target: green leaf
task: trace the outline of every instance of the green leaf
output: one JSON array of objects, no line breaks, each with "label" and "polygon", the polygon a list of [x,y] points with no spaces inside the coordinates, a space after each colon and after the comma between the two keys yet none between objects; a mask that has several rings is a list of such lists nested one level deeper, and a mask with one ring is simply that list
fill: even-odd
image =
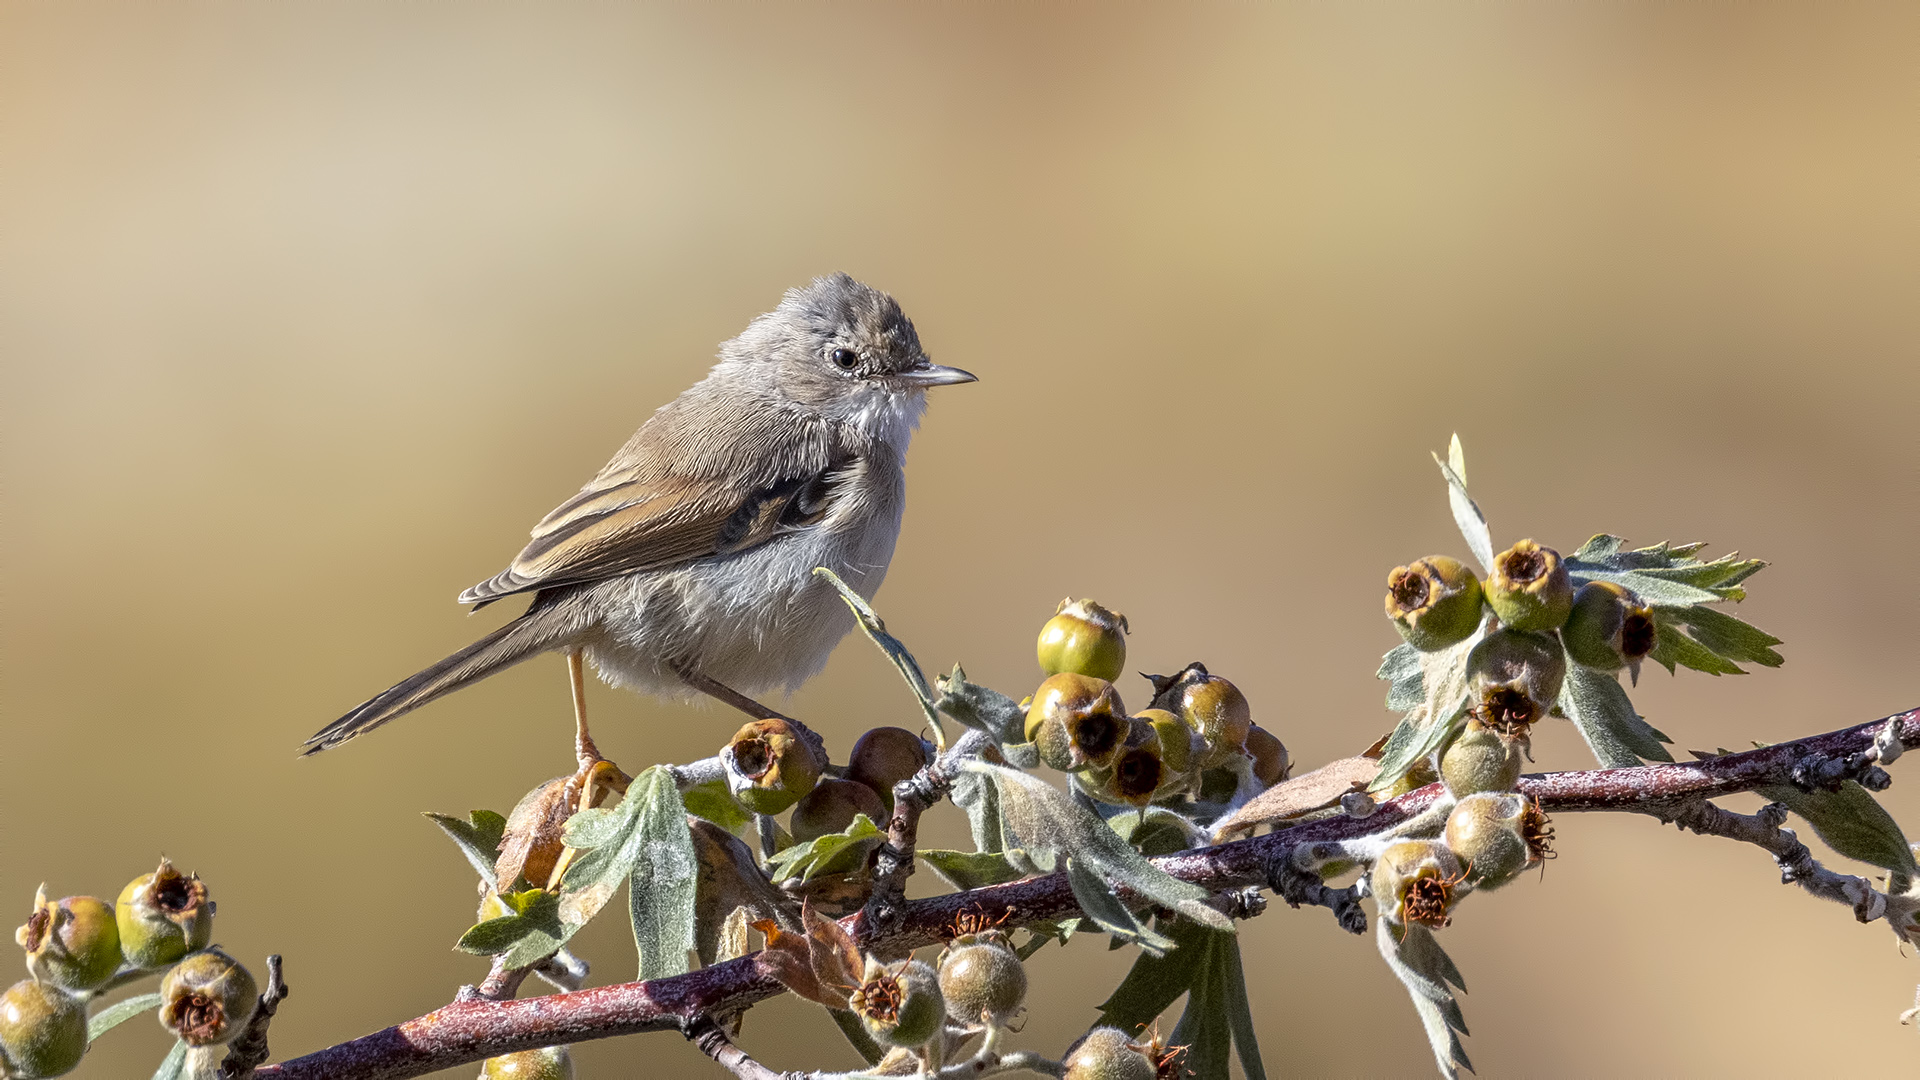
[{"label": "green leaf", "polygon": [[1822,841],[1841,855],[1911,877],[1920,876],[1912,850],[1898,824],[1870,792],[1854,781],[1846,780],[1837,791],[1816,790],[1809,793],[1791,785],[1771,785],[1757,789],[1763,797],[1781,802],[1808,822]]},{"label": "green leaf", "polygon": [[966,891],[1017,880],[1025,875],[1010,862],[1008,854],[1000,852],[966,852],[954,850],[933,849],[917,851],[917,857],[929,865],[943,878],[959,890]]},{"label": "green leaf", "polygon": [[1146,925],[1119,899],[1101,876],[1083,859],[1069,856],[1067,866],[1068,881],[1081,910],[1100,927],[1119,939],[1136,944],[1148,954],[1161,953],[1173,947],[1173,942]]},{"label": "green leaf", "polygon": [[1139,812],[1121,812],[1106,818],[1108,824],[1135,850],[1150,858],[1172,854],[1194,846],[1203,839],[1204,833],[1196,829],[1186,817],[1162,806],[1149,806]]},{"label": "green leaf", "polygon": [[1205,928],[1187,919],[1173,919],[1160,926],[1174,947],[1158,955],[1143,953],[1104,1003],[1098,1024],[1134,1033],[1153,1021],[1184,993],[1190,996],[1170,1043],[1189,1047],[1180,1066],[1197,1077],[1226,1077],[1229,1048],[1237,1049],[1246,1080],[1264,1080],[1265,1075],[1255,1035],[1237,936]]},{"label": "green leaf", "polygon": [[1402,928],[1384,919],[1376,919],[1376,936],[1380,952],[1393,973],[1407,989],[1427,1035],[1442,1077],[1457,1080],[1457,1068],[1473,1069],[1459,1041],[1459,1035],[1468,1033],[1462,1012],[1447,985],[1465,989],[1457,968],[1425,927],[1414,923]]},{"label": "green leaf", "polygon": [[887,632],[884,623],[866,600],[827,567],[815,567],[812,573],[826,579],[836,590],[854,613],[862,630],[882,651],[900,672],[919,702],[935,733],[937,743],[943,747],[946,741],[940,712],[935,706],[931,689],[918,663],[902,643]]},{"label": "green leaf", "polygon": [[186,1060],[189,1048],[185,1042],[177,1040],[153,1075],[152,1080],[185,1080],[187,1075]]},{"label": "green leaf", "polygon": [[1199,966],[1181,1016],[1169,1038],[1170,1045],[1183,1046],[1185,1050],[1179,1064],[1189,1075],[1206,1080],[1228,1080],[1232,1044],[1232,1029],[1228,1014],[1226,981],[1229,971],[1228,962],[1217,942],[1209,941],[1204,948],[1207,957]]},{"label": "green leaf", "polygon": [[859,813],[844,832],[824,835],[803,843],[798,843],[781,851],[768,860],[773,880],[778,881],[797,878],[805,882],[822,873],[846,872],[856,868],[864,862],[867,853],[885,836],[864,813]]},{"label": "green leaf", "polygon": [[1565,563],[1576,586],[1595,580],[1612,581],[1632,590],[1647,604],[1657,607],[1689,607],[1699,604],[1742,599],[1746,593],[1738,584],[1767,565],[1760,560],[1742,560],[1732,554],[1706,563],[1692,557],[1704,544],[1674,546],[1664,543],[1645,548],[1622,551],[1625,541],[1602,533],[1590,539]]},{"label": "green leaf", "polygon": [[447,815],[432,813],[424,814],[432,821],[453,841],[470,864],[489,886],[495,885],[495,866],[499,856],[499,847],[508,822],[502,815],[488,810],[472,810],[467,821]]},{"label": "green leaf", "polygon": [[1450,443],[1448,461],[1442,461],[1437,453],[1433,456],[1449,486],[1449,503],[1456,523],[1466,541],[1469,549],[1481,566],[1483,572],[1490,572],[1494,554],[1491,544],[1490,533],[1485,517],[1467,491],[1463,450],[1456,432]]},{"label": "green leaf", "polygon": [[1399,780],[1413,764],[1441,747],[1459,724],[1470,699],[1467,677],[1467,660],[1473,649],[1485,636],[1484,625],[1458,644],[1431,652],[1415,652],[1420,668],[1424,696],[1406,715],[1382,750],[1379,773],[1369,787],[1370,791],[1384,790]]},{"label": "green leaf", "polygon": [[1687,611],[1704,609],[1662,609],[1654,609],[1654,618],[1657,628],[1653,648],[1647,657],[1660,664],[1672,673],[1677,665],[1717,676],[1727,674],[1746,674],[1741,668],[1701,645],[1685,634],[1678,617]]},{"label": "green leaf", "polygon": [[949,797],[955,804],[965,811],[968,817],[971,836],[977,852],[992,853],[1003,851],[1007,846],[1001,827],[1001,814],[997,789],[989,778],[969,773],[963,773],[955,778]]},{"label": "green leaf", "polygon": [[1424,681],[1419,650],[1410,644],[1403,643],[1385,654],[1375,677],[1391,682],[1385,706],[1390,711],[1404,712],[1415,708],[1425,700]]},{"label": "green leaf", "polygon": [[1687,624],[1689,632],[1702,646],[1729,660],[1750,662],[1768,667],[1779,667],[1785,660],[1771,646],[1782,644],[1781,640],[1723,611],[1700,606],[1680,612],[1677,618]]},{"label": "green leaf", "polygon": [[626,799],[642,803],[637,831],[640,848],[629,875],[628,890],[631,923],[638,955],[638,979],[643,981],[682,974],[689,970],[688,954],[696,948],[696,901],[699,870],[684,807],[670,772],[657,766],[644,771],[629,788]]},{"label": "green leaf", "polygon": [[536,962],[558,950],[571,933],[561,922],[559,915],[560,895],[541,889],[530,889],[515,893],[502,894],[501,899],[514,913],[479,923],[465,932],[454,947],[460,951],[478,955],[503,956],[508,967],[522,967]]},{"label": "green leaf", "polygon": [[1246,1080],[1266,1080],[1252,1014],[1238,938],[1229,941],[1223,950],[1228,961],[1227,971],[1223,979],[1226,998],[1224,1004],[1235,1048]]},{"label": "green leaf", "polygon": [[1161,953],[1141,953],[1123,980],[1100,1006],[1102,1014],[1096,1026],[1111,1026],[1132,1034],[1152,1022],[1193,985],[1199,972],[1210,960],[1210,940],[1221,935],[1188,920],[1175,919],[1163,928],[1174,947]]},{"label": "green leaf", "polygon": [[619,810],[603,808],[588,808],[576,812],[566,821],[563,832],[563,839],[567,846],[582,850],[596,849],[620,841],[632,824],[627,815]]},{"label": "green leaf", "polygon": [[1615,676],[1570,663],[1557,703],[1585,738],[1600,764],[1605,768],[1632,767],[1647,761],[1672,762],[1672,755],[1661,743],[1661,735],[1641,718]]},{"label": "green leaf", "polygon": [[733,798],[724,779],[716,779],[689,787],[680,794],[687,812],[716,824],[730,832],[738,834],[752,821],[752,815]]},{"label": "green leaf", "polygon": [[1001,743],[1021,742],[1024,736],[1025,712],[1015,700],[990,688],[970,683],[960,665],[956,664],[951,674],[940,678],[935,708],[966,726],[984,731]]},{"label": "green leaf", "polygon": [[131,997],[118,1002],[88,1017],[87,1036],[89,1043],[99,1038],[108,1031],[131,1018],[159,1006],[163,1000],[162,995],[156,992]]}]

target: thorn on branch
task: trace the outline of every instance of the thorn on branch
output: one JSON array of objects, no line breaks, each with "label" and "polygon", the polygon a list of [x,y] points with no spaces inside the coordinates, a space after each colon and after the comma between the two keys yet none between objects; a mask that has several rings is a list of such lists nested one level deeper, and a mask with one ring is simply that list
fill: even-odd
[{"label": "thorn on branch", "polygon": [[267,957],[267,985],[259,997],[257,1007],[246,1028],[229,1046],[228,1052],[218,1069],[221,1080],[244,1080],[252,1075],[257,1067],[265,1063],[270,1055],[267,1039],[268,1029],[280,1003],[291,993],[283,978],[281,955],[274,954]]}]

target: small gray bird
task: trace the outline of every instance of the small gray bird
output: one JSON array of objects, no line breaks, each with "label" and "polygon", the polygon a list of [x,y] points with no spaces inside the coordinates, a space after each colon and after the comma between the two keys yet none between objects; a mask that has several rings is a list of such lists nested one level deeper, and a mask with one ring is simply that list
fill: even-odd
[{"label": "small gray bird", "polygon": [[[577,700],[582,655],[609,684],[682,699],[702,690],[738,704],[748,695],[795,688],[818,671],[853,624],[850,611],[813,568],[828,567],[869,599],[882,583],[895,547],[904,505],[903,458],[931,387],[976,381],[971,373],[930,363],[913,325],[893,298],[840,273],[788,292],[779,305],[719,349],[719,361],[703,379],[656,412],[592,480],[534,526],[532,540],[502,573],[463,592],[458,601],[482,606],[523,591],[535,594],[529,610],[505,626],[363,703],[307,740],[306,754],[325,750],[536,654],[564,649],[571,660]],[[582,711],[580,737],[589,751]]]}]

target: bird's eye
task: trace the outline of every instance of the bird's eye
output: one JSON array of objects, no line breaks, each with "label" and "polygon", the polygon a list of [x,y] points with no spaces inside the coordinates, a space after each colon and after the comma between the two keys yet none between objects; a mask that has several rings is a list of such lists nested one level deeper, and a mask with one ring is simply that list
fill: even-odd
[{"label": "bird's eye", "polygon": [[854,350],[842,347],[833,349],[829,355],[831,362],[841,369],[847,371],[851,371],[858,365],[859,356]]}]

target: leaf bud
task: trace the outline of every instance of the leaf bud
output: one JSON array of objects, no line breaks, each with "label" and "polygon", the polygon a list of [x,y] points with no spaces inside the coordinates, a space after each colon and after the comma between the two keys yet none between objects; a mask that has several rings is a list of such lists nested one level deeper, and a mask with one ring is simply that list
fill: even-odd
[{"label": "leaf bud", "polygon": [[486,1059],[479,1080],[573,1080],[575,1073],[567,1046],[552,1046]]},{"label": "leaf bud", "polygon": [[939,957],[938,972],[939,983],[949,1018],[961,1025],[1006,1026],[1022,1007],[1029,982],[1022,963],[1003,930],[987,929],[955,938]]},{"label": "leaf bud", "polygon": [[26,965],[35,978],[71,991],[89,991],[108,982],[122,963],[119,933],[112,905],[98,898],[87,896],[67,897],[54,902],[47,899],[44,884],[35,896],[34,907],[26,923],[16,930],[16,941],[26,952]]},{"label": "leaf bud", "polygon": [[1465,639],[1477,629],[1481,621],[1482,585],[1471,570],[1453,558],[1435,555],[1395,569],[1389,575],[1385,603],[1386,615],[1394,622],[1404,640],[1423,651],[1441,650]]},{"label": "leaf bud", "polygon": [[1287,749],[1278,737],[1256,724],[1250,726],[1245,745],[1247,754],[1252,758],[1254,775],[1263,787],[1270,787],[1287,778],[1291,770],[1291,762]]},{"label": "leaf bud", "polygon": [[258,1004],[258,985],[245,967],[218,949],[209,949],[190,956],[173,967],[161,981],[160,1024],[190,1046],[209,1046],[229,1042],[244,1031]]},{"label": "leaf bud", "polygon": [[1518,794],[1484,792],[1463,797],[1450,813],[1444,832],[1446,845],[1464,862],[1466,879],[1478,888],[1495,889],[1507,883],[1525,869],[1552,855],[1550,844],[1552,832],[1536,803]]},{"label": "leaf bud", "polygon": [[1372,871],[1371,883],[1380,917],[1396,924],[1418,923],[1433,929],[1444,928],[1450,921],[1450,910],[1461,894],[1459,886],[1463,880],[1459,860],[1447,845],[1434,840],[1403,840],[1388,847],[1376,861]]},{"label": "leaf bud", "polygon": [[1525,631],[1544,631],[1556,629],[1565,623],[1572,606],[1573,590],[1569,573],[1557,552],[1528,539],[1519,542],[1496,557],[1485,590],[1486,599],[1505,627]]},{"label": "leaf bud", "polygon": [[823,773],[827,763],[812,741],[803,737],[782,719],[770,718],[744,724],[720,754],[731,794],[744,806],[757,813],[771,815],[785,811],[813,789]]},{"label": "leaf bud", "polygon": [[884,827],[890,813],[878,794],[867,784],[824,776],[808,794],[796,804],[788,824],[795,843],[804,843],[825,835],[843,833],[854,821],[857,814],[865,814],[872,821]]},{"label": "leaf bud", "polygon": [[165,857],[155,872],[137,877],[121,891],[115,905],[115,918],[123,957],[128,964],[146,971],[168,966],[189,953],[206,947],[211,938],[214,907],[204,883],[195,875],[181,875]]},{"label": "leaf bud", "polygon": [[1637,672],[1640,661],[1650,653],[1656,644],[1657,630],[1652,609],[1642,603],[1633,592],[1613,582],[1593,581],[1583,586],[1575,596],[1572,609],[1562,634],[1567,654],[1577,663],[1590,668],[1613,672],[1630,666]]},{"label": "leaf bud", "polygon": [[1504,628],[1489,635],[1472,649],[1467,661],[1467,671],[1473,702],[1470,708],[1486,727],[1503,734],[1524,736],[1529,726],[1550,710],[1558,698],[1566,669],[1566,658],[1558,642],[1544,635]]},{"label": "leaf bud", "polygon": [[1107,681],[1065,671],[1048,677],[1035,692],[1026,716],[1025,738],[1035,743],[1043,763],[1061,771],[1110,766],[1122,752],[1129,729],[1126,711],[1115,688]]},{"label": "leaf bud", "polygon": [[891,809],[894,785],[913,776],[933,761],[925,742],[917,733],[902,728],[888,726],[873,728],[861,735],[854,744],[848,758],[846,778],[866,784],[879,793],[886,806]]},{"label": "leaf bud", "polygon": [[1244,694],[1228,680],[1210,673],[1202,663],[1194,662],[1173,676],[1148,676],[1156,691],[1151,705],[1178,714],[1202,739],[1205,749],[1199,764],[1203,769],[1225,764],[1244,752],[1248,733],[1252,726],[1250,706]]},{"label": "leaf bud", "polygon": [[1070,1049],[1064,1061],[1063,1080],[1155,1080],[1159,1071],[1147,1044],[1136,1044],[1125,1032],[1113,1027],[1097,1027],[1090,1031]]},{"label": "leaf bud", "polygon": [[1048,675],[1070,672],[1108,681],[1118,678],[1125,669],[1127,619],[1089,599],[1074,601],[1069,598],[1062,601],[1054,617],[1044,625],[1038,638],[1037,653],[1040,666]]},{"label": "leaf bud", "polygon": [[28,979],[15,984],[0,996],[0,1075],[21,1080],[35,1080],[63,1075],[78,1066],[88,1046],[87,1019],[82,1002],[51,983]]},{"label": "leaf bud", "polygon": [[1469,719],[1465,731],[1450,744],[1441,757],[1440,774],[1455,797],[1460,799],[1479,792],[1504,792],[1513,789],[1523,769],[1523,736],[1505,736],[1487,727],[1477,717]]},{"label": "leaf bud", "polygon": [[891,969],[874,959],[869,959],[862,985],[852,994],[851,1007],[872,1037],[885,1046],[911,1048],[924,1046],[942,1032],[947,1011],[942,996],[938,975],[930,965],[918,960],[909,960]]}]

